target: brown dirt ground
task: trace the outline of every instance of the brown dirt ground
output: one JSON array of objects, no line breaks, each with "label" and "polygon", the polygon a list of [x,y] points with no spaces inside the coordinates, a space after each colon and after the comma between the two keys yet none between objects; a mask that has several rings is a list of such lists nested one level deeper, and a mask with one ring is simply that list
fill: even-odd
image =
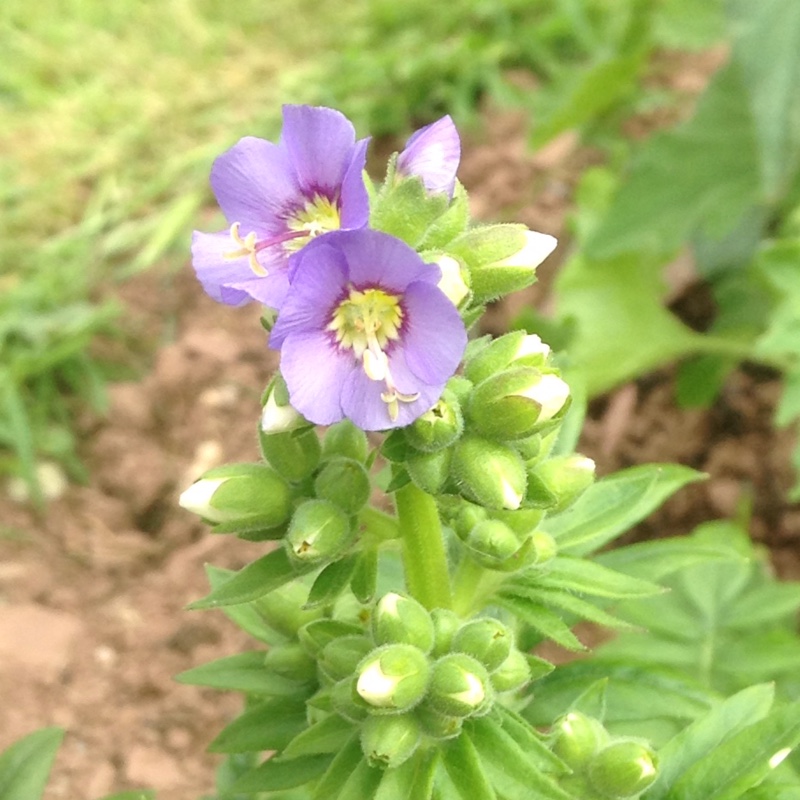
[{"label": "brown dirt ground", "polygon": [[[163,800],[194,800],[212,788],[216,758],[203,752],[214,735],[240,708],[239,698],[176,684],[171,676],[192,666],[248,648],[250,641],[218,612],[187,612],[184,605],[205,593],[204,562],[237,569],[259,552],[259,546],[209,535],[205,527],[177,506],[178,492],[208,466],[258,458],[255,428],[260,394],[277,360],[266,347],[255,306],[233,311],[205,298],[188,267],[176,277],[153,271],[120,288],[130,332],[153,357],[142,379],[112,385],[110,414],[83,420],[83,455],[92,475],[87,486],[72,486],[42,517],[0,495],[0,521],[10,535],[0,538],[0,747],[41,726],[61,725],[67,732],[45,797],[94,800],[107,793],[135,787],[154,787]],[[638,531],[640,537],[686,532],[703,520],[731,515],[745,495],[753,501],[752,534],[772,547],[780,574],[800,578],[800,510],[786,505],[791,435],[773,430],[770,420],[779,386],[774,375],[746,367],[733,374],[716,405],[706,410],[678,410],[673,401],[673,370],[666,370],[621,388],[593,403],[580,448],[598,461],[600,475],[633,463],[674,460],[709,472],[710,480],[682,491]],[[481,140],[467,144],[461,173],[479,218],[511,218],[560,237],[566,237],[565,218],[578,174],[597,156],[579,148],[576,136],[565,134],[534,155],[526,151],[524,129],[519,115],[493,111]],[[542,284],[487,315],[487,328],[496,330],[522,303],[546,304],[548,277],[561,260],[558,252],[544,270]],[[703,77],[713,62],[689,65]],[[695,93],[704,83],[685,76]]]}]

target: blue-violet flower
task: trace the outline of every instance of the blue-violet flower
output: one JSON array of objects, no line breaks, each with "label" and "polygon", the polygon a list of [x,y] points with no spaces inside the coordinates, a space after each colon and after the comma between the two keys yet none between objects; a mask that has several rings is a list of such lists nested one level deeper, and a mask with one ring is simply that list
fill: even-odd
[{"label": "blue-violet flower", "polygon": [[193,264],[198,277],[207,293],[216,300],[231,305],[239,305],[254,300],[276,308],[280,307],[288,289],[288,258],[318,235],[333,230],[366,227],[369,214],[368,196],[363,177],[368,139],[356,141],[354,128],[344,115],[330,108],[288,105],[283,107],[283,128],[278,144],[255,137],[245,137],[215,160],[211,173],[211,186],[230,227],[218,233],[194,232],[192,247]]},{"label": "blue-violet flower", "polygon": [[396,167],[398,175],[406,177],[417,176],[421,178],[424,186],[430,193],[446,193],[451,199],[454,192],[456,176],[461,154],[460,139],[454,123],[450,116],[445,117],[417,131],[409,138],[404,149],[398,156]]},{"label": "blue-violet flower", "polygon": [[437,265],[424,263],[416,252],[399,239],[378,231],[364,229],[329,233],[312,241],[292,261],[290,272],[291,288],[271,334],[270,347],[281,349],[281,371],[288,388],[291,404],[311,422],[327,426],[347,417],[362,430],[380,430],[407,425],[432,407],[441,395],[447,380],[455,373],[466,346],[466,329],[455,307],[436,285],[441,273]]}]

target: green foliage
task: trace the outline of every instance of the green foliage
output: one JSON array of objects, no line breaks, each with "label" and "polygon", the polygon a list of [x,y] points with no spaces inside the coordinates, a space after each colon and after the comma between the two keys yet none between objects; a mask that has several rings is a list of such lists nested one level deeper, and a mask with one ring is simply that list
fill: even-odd
[{"label": "green foliage", "polygon": [[35,800],[41,797],[45,789],[50,771],[63,737],[64,731],[58,728],[46,728],[32,733],[13,744],[0,755],[0,799],[5,800]]}]

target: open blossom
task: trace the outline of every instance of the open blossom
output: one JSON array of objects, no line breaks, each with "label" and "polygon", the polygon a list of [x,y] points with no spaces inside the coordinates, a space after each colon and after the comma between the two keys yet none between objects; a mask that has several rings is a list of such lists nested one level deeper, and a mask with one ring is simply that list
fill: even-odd
[{"label": "open blossom", "polygon": [[466,331],[457,310],[436,285],[441,273],[436,265],[424,263],[417,253],[400,240],[382,232],[368,229],[333,232],[312,241],[293,261],[290,275],[292,286],[270,337],[270,347],[281,349],[281,372],[287,385],[292,405],[309,421],[327,426],[347,417],[363,430],[380,430],[407,425],[438,402],[447,380],[454,374],[466,346]]},{"label": "open blossom", "polygon": [[404,149],[398,156],[396,168],[399,176],[420,176],[426,189],[433,193],[442,192],[452,198],[461,151],[458,132],[450,116],[445,117],[417,131],[409,138]]},{"label": "open blossom", "polygon": [[288,290],[288,260],[317,235],[333,230],[360,228],[367,224],[369,213],[368,197],[362,174],[365,164],[368,139],[356,140],[353,125],[339,112],[329,108],[289,105],[283,107],[283,130],[278,144],[254,137],[245,137],[214,161],[211,173],[211,186],[230,227],[218,233],[194,232],[192,247],[193,266],[206,292],[214,299],[232,305],[240,305],[253,299],[278,309]]}]

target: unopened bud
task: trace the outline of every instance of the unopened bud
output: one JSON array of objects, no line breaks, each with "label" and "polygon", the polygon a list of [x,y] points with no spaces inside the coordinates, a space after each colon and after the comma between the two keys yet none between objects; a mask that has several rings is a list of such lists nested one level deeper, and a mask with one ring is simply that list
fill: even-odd
[{"label": "unopened bud", "polygon": [[314,487],[317,497],[332,502],[348,514],[355,514],[365,505],[369,498],[371,487],[370,479],[362,463],[351,458],[343,457],[333,457],[324,464],[314,481]]},{"label": "unopened bud", "polygon": [[354,674],[360,662],[374,648],[367,636],[357,635],[349,635],[333,639],[324,647],[319,656],[318,665],[323,675],[331,681],[336,682]]},{"label": "unopened bud", "polygon": [[470,271],[473,294],[476,302],[483,303],[530,285],[535,281],[536,268],[554,250],[557,243],[554,237],[541,233],[529,231],[518,225],[491,225],[470,230],[448,247],[453,253],[465,259]]},{"label": "unopened bud", "polygon": [[569,388],[561,378],[551,373],[543,373],[531,367],[514,367],[493,375],[474,387],[467,409],[468,417],[484,435],[502,442],[526,438],[537,432],[544,424],[548,422],[563,408],[569,397]]},{"label": "unopened bud", "polygon": [[456,445],[451,466],[452,474],[465,496],[488,508],[501,509],[518,509],[526,492],[526,476],[523,462],[516,451],[509,447],[474,436],[463,436]]},{"label": "unopened bud", "polygon": [[285,545],[291,558],[300,563],[311,564],[332,560],[348,548],[355,538],[355,531],[348,516],[337,506],[325,500],[309,500],[302,503],[295,511],[284,540]]},{"label": "unopened bud", "polygon": [[426,655],[419,649],[409,644],[390,644],[372,652],[359,664],[356,690],[359,696],[375,709],[390,711],[406,711],[421,701],[426,692],[430,675],[430,668]]},{"label": "unopened bud", "polygon": [[371,622],[373,639],[377,645],[396,643],[412,644],[425,653],[431,650],[434,640],[434,625],[429,613],[416,599],[394,592],[388,592],[376,603]]},{"label": "unopened bud", "polygon": [[[364,631],[363,627],[352,623],[327,618],[323,619],[316,618],[301,627],[297,632],[297,636],[301,644],[309,655],[316,658],[326,645],[332,641],[341,637],[362,635]],[[297,585],[305,597],[309,591],[299,583],[288,585]],[[321,609],[315,609],[317,618],[323,613]]]},{"label": "unopened bud", "polygon": [[578,711],[570,711],[555,723],[552,733],[553,737],[552,746],[553,752],[572,769],[579,772],[583,771],[600,748],[605,745],[608,740],[608,733],[599,721]]},{"label": "unopened bud", "polygon": [[370,766],[385,769],[392,769],[401,765],[413,755],[419,745],[421,737],[421,726],[412,713],[389,716],[371,715],[361,727],[360,738],[362,750]]},{"label": "unopened bud", "polygon": [[404,463],[407,471],[414,484],[427,494],[436,495],[442,492],[450,476],[450,470],[452,459],[452,452],[449,448],[433,453],[420,453],[410,456]]},{"label": "unopened bud", "polygon": [[491,686],[487,670],[477,659],[462,653],[451,653],[440,658],[433,664],[429,696],[430,704],[438,712],[447,716],[463,717],[476,716],[486,712],[491,706],[493,698]]},{"label": "unopened bud", "polygon": [[487,519],[477,523],[472,530],[466,540],[471,556],[484,567],[491,569],[501,569],[505,561],[514,556],[520,546],[520,540],[516,533],[502,521]]},{"label": "unopened bud", "polygon": [[457,440],[463,431],[464,424],[459,401],[452,392],[446,390],[438,402],[429,410],[418,418],[409,426],[405,430],[407,441],[418,450],[425,452],[434,452],[447,447]]},{"label": "unopened bud", "polygon": [[266,434],[285,433],[304,427],[311,426],[308,421],[290,405],[288,389],[282,376],[278,373],[268,386],[262,401],[261,431]]},{"label": "unopened bud", "polygon": [[452,642],[452,650],[470,655],[477,659],[491,673],[501,665],[508,657],[511,651],[513,640],[511,632],[498,620],[488,617],[484,617],[467,622],[462,626],[455,636]]},{"label": "unopened bud", "polygon": [[197,514],[213,523],[234,523],[238,522],[255,523],[267,528],[277,527],[288,519],[291,507],[291,493],[286,481],[272,468],[263,464],[241,464],[222,467],[210,470],[181,494],[179,504],[184,508]]},{"label": "unopened bud", "polygon": [[464,718],[460,716],[451,716],[439,713],[427,703],[422,703],[413,711],[424,733],[431,738],[438,740],[447,740],[457,737],[461,732]]},{"label": "unopened bud", "polygon": [[447,255],[442,255],[437,258],[435,263],[439,266],[442,276],[437,286],[456,307],[460,307],[470,294],[469,286],[465,278],[468,274],[459,261],[451,256]]},{"label": "unopened bud", "polygon": [[348,419],[344,419],[328,428],[324,436],[322,444],[322,458],[329,458],[333,456],[343,456],[354,459],[362,463],[366,461],[369,449],[369,443],[365,432],[357,427]]},{"label": "unopened bud", "polygon": [[527,656],[516,648],[512,648],[508,656],[502,663],[491,675],[491,681],[494,688],[497,692],[508,692],[520,689],[530,682],[532,676]]},{"label": "unopened bud", "polygon": [[541,462],[528,472],[528,487],[526,493],[526,503],[547,509],[554,513],[565,509],[573,502],[593,483],[595,474],[595,462],[590,458],[577,454],[554,457]]},{"label": "unopened bud", "polygon": [[312,680],[316,675],[316,663],[298,643],[288,643],[271,646],[265,657],[264,664],[266,669],[280,676],[296,680]]},{"label": "unopened bud", "polygon": [[450,651],[453,639],[456,633],[462,624],[460,617],[453,611],[446,609],[437,608],[432,610],[430,613],[434,628],[434,643],[432,654],[435,657],[441,656]]},{"label": "unopened bud", "polygon": [[464,376],[475,384],[479,383],[497,373],[512,367],[543,367],[550,353],[550,348],[536,334],[527,334],[523,331],[512,331],[477,347],[473,355],[467,357],[464,367]]},{"label": "unopened bud", "polygon": [[307,431],[299,431],[270,434],[260,431],[259,439],[262,453],[265,459],[286,479],[293,482],[301,481],[312,473],[319,463],[321,447],[315,430],[311,429]]},{"label": "unopened bud", "polygon": [[652,749],[643,743],[633,740],[622,740],[611,743],[598,752],[588,765],[588,779],[594,789],[610,800],[626,800],[637,797],[655,782],[657,775],[657,759]]}]

